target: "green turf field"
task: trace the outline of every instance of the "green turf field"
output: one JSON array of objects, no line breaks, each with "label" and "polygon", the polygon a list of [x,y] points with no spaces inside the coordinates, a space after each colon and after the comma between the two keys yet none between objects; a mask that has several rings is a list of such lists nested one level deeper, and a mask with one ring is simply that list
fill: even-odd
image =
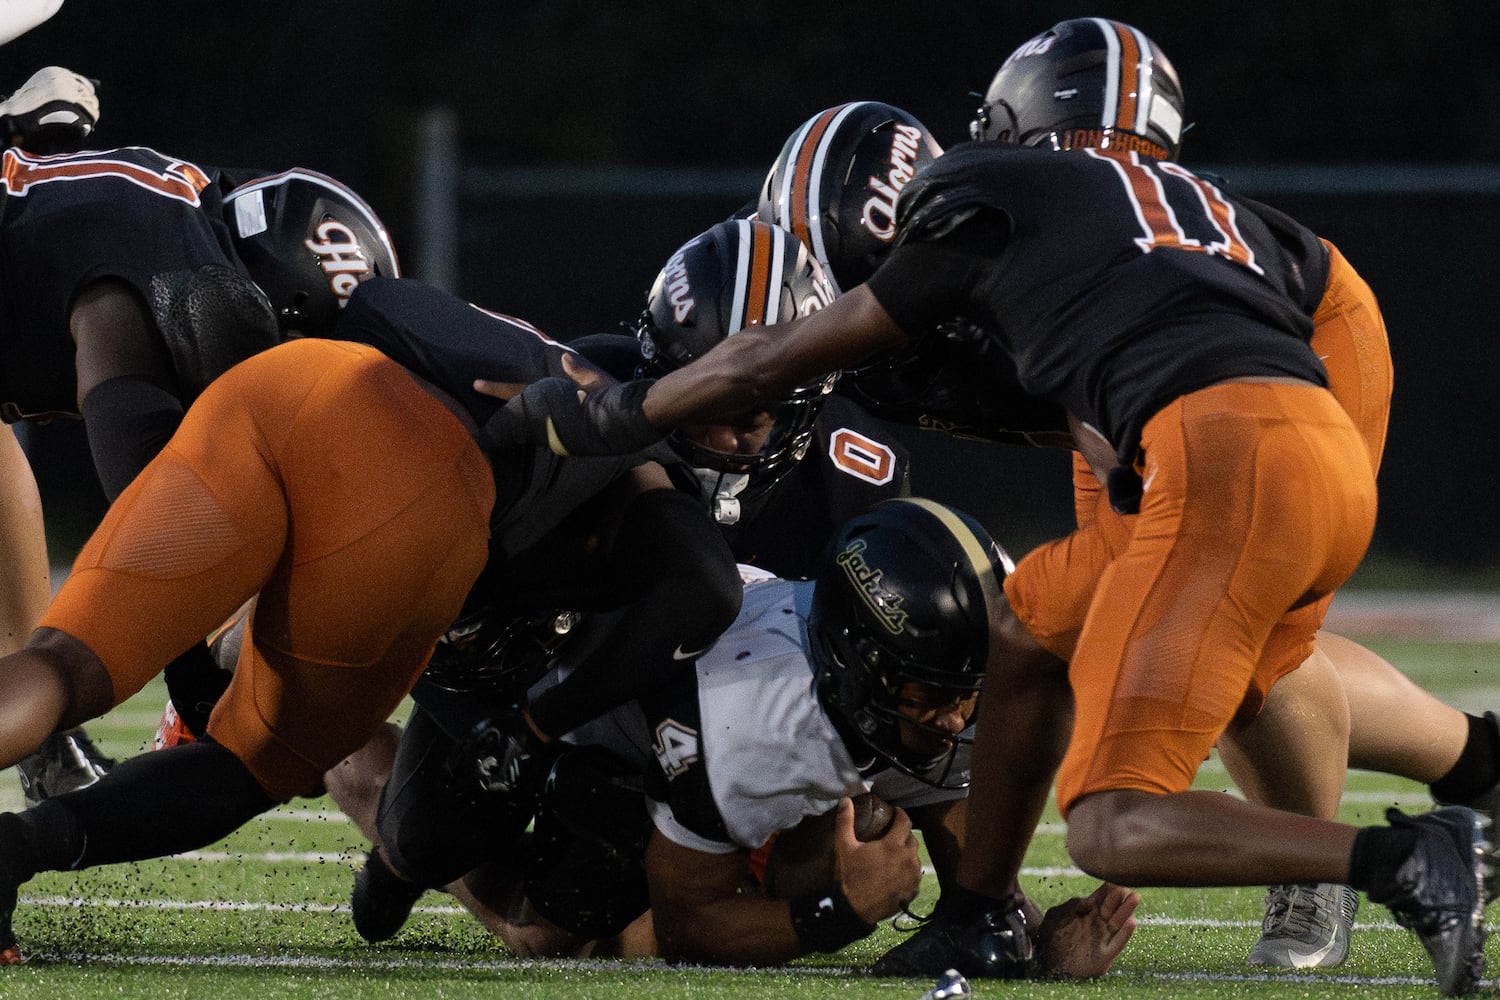
[{"label": "green turf field", "polygon": [[[356,830],[325,801],[298,801],[195,855],[71,874],[45,874],[24,887],[15,923],[29,963],[0,970],[0,997],[212,998],[222,1000],[318,997],[567,997],[654,1000],[675,997],[822,997],[916,1000],[931,982],[872,979],[859,970],[901,937],[888,925],[836,956],[815,958],[783,971],[672,970],[658,964],[517,961],[444,895],[428,894],[402,935],[376,947],[360,941],[345,912],[352,874],[365,844]],[[977,983],[974,997],[1326,997],[1436,997],[1428,963],[1419,945],[1378,906],[1362,908],[1349,963],[1324,974],[1261,975],[1243,962],[1257,936],[1262,890],[1239,890],[1145,890],[1136,936],[1110,975],[1093,983],[1043,984]],[[1370,644],[1458,707],[1473,711],[1492,708],[1500,643],[1455,644],[1369,640]],[[1069,865],[1056,815],[1051,814],[1028,859],[1027,887],[1043,907],[1095,886]],[[155,685],[89,729],[106,752],[122,757],[141,751],[153,732],[165,693]],[[1351,774],[1342,815],[1351,822],[1375,823],[1388,803],[1419,811],[1427,802],[1421,786],[1369,774]],[[0,808],[20,808],[20,794],[13,773],[0,774]],[[1201,787],[1224,788],[1228,780],[1215,759],[1201,772]],[[1491,945],[1492,972],[1500,973],[1500,945]]]}]

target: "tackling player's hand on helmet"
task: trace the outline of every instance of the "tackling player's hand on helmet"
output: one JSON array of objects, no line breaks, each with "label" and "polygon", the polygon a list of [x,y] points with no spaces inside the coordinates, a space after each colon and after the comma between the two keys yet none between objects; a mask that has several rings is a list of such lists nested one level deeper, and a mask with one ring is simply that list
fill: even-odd
[{"label": "tackling player's hand on helmet", "polygon": [[555,453],[563,457],[627,454],[660,442],[664,434],[649,423],[643,412],[643,401],[651,382],[646,380],[610,384],[590,391],[572,377],[554,376],[521,387],[515,384],[475,380],[476,391],[509,401],[486,422],[481,432],[481,443],[490,450],[546,445]]},{"label": "tackling player's hand on helmet", "polygon": [[853,909],[868,923],[873,924],[900,911],[902,907],[916,898],[921,886],[922,866],[911,821],[905,810],[893,807],[894,816],[889,828],[878,838],[865,841],[856,836],[854,802],[846,797],[840,802],[834,827],[835,869],[839,884]]}]

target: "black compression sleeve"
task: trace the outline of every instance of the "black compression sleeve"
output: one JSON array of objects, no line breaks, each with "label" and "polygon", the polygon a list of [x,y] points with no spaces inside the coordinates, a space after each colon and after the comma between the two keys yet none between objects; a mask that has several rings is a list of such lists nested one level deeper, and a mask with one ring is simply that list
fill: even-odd
[{"label": "black compression sleeve", "polygon": [[696,499],[672,489],[655,489],[634,497],[625,511],[606,563],[613,585],[631,596],[618,630],[562,683],[540,695],[528,708],[534,724],[553,738],[651,689],[677,669],[690,667],[694,654],[710,646],[733,621],[743,596],[735,561],[719,530]]},{"label": "black compression sleeve", "polygon": [[141,376],[127,375],[106,380],[90,391],[81,406],[96,472],[106,495],[112,502],[169,440],[183,419],[184,407],[180,400],[169,391]]},{"label": "black compression sleeve", "polygon": [[969,295],[985,269],[997,263],[1007,235],[1004,220],[992,213],[983,213],[964,222],[939,239],[907,241],[895,247],[865,283],[888,314],[907,335],[918,338],[938,325],[966,314]]}]

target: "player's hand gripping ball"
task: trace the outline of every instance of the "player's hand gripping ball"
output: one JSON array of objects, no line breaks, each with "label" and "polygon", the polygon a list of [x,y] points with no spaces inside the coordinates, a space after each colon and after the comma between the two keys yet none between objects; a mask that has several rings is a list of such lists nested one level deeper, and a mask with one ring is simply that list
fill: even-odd
[{"label": "player's hand gripping ball", "polygon": [[[771,898],[790,899],[826,888],[837,881],[834,836],[836,808],[822,815],[809,817],[796,827],[778,834],[767,859],[765,875],[765,892]],[[889,830],[895,818],[897,809],[872,792],[853,797],[855,837],[864,842],[877,840]]]}]

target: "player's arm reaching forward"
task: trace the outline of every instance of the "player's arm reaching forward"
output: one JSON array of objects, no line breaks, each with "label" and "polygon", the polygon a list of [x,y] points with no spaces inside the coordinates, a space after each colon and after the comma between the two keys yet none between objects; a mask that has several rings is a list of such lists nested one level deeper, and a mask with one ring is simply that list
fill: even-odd
[{"label": "player's arm reaching forward", "polygon": [[651,838],[646,858],[658,944],[664,957],[747,965],[780,964],[813,951],[833,952],[869,934],[880,920],[893,915],[917,894],[921,877],[921,865],[909,817],[897,808],[891,827],[879,838],[863,842],[856,836],[854,803],[846,797],[837,808],[833,840],[836,861],[835,882],[794,899],[769,898],[741,892],[749,852],[713,853],[679,845],[656,831]]}]

